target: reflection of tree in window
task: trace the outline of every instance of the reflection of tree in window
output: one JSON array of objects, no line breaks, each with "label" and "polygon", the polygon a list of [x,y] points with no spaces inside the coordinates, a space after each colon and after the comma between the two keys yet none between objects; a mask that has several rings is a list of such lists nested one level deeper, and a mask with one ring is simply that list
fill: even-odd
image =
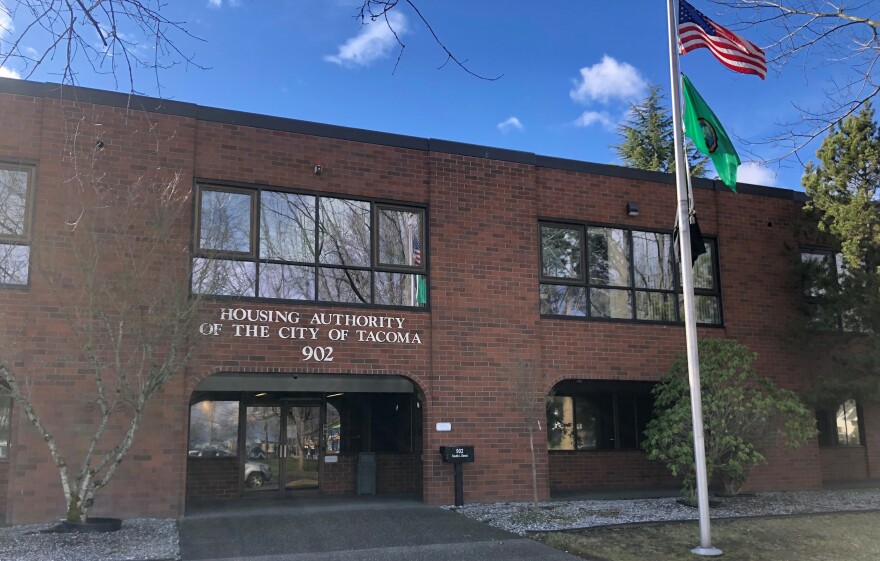
[{"label": "reflection of tree in window", "polygon": [[242,253],[251,253],[251,236],[252,198],[249,194],[223,191],[218,191],[203,189],[201,193],[200,222],[200,249],[209,250]]},{"label": "reflection of tree in window", "polygon": [[28,172],[11,169],[0,169],[0,236],[22,237],[25,233],[26,203],[27,199],[28,177]]},{"label": "reflection of tree in window", "polygon": [[260,267],[260,296],[275,298],[306,300],[314,300],[315,222],[316,205],[314,196],[268,191],[261,193],[260,236],[260,259],[266,260],[308,263],[310,266],[275,263],[263,263]]},{"label": "reflection of tree in window", "polygon": [[[633,265],[635,288],[658,290],[670,290],[674,289],[671,245],[672,237],[667,234],[633,231]],[[675,295],[666,293],[636,291],[636,318],[652,321],[675,321]]]},{"label": "reflection of tree in window", "polygon": [[371,303],[369,271],[358,271],[347,267],[367,267],[371,266],[370,257],[370,206],[369,202],[339,199],[321,198],[319,211],[318,250],[319,262],[323,264],[342,265],[343,269],[320,268],[318,279],[318,287],[319,299],[352,303]]},{"label": "reflection of tree in window", "polygon": [[23,245],[0,244],[0,284],[6,284],[25,285],[28,281],[29,246]]},{"label": "reflection of tree in window", "polygon": [[542,236],[542,246],[543,276],[550,278],[565,278],[576,279],[583,278],[582,265],[582,241],[581,230],[572,228],[552,227],[543,226],[541,230]]},{"label": "reflection of tree in window", "polygon": [[542,284],[540,297],[541,299],[541,314],[547,314],[573,316],[586,316],[586,292],[583,287],[575,286]]},{"label": "reflection of tree in window", "polygon": [[238,401],[222,401],[204,400],[191,405],[190,422],[189,448],[191,452],[206,450],[217,450],[231,454],[235,454],[237,450],[238,430]]},{"label": "reflection of tree in window", "polygon": [[7,164],[0,164],[8,167],[0,170],[0,284],[26,285],[28,281],[28,271],[30,251],[27,238],[27,201],[29,181],[29,172]]},{"label": "reflection of tree in window", "polygon": [[[629,265],[630,257],[629,238],[624,230],[619,229],[590,227],[588,231],[589,253],[590,284],[596,286],[629,288],[631,283]],[[632,319],[632,297],[628,290],[600,289],[592,289],[590,293],[590,314],[594,317],[600,317]]]},{"label": "reflection of tree in window", "polygon": [[[380,208],[378,215],[378,265],[421,268],[422,262],[421,254],[423,233],[422,228],[422,213],[385,208]],[[419,279],[417,275],[391,272],[376,274],[376,285],[375,304],[414,306],[424,304],[419,301],[418,288]]]},{"label": "reflection of tree in window", "polygon": [[249,261],[242,261],[202,258],[194,258],[193,263],[192,291],[196,293],[235,296],[254,296],[254,292],[256,279],[255,264]]}]

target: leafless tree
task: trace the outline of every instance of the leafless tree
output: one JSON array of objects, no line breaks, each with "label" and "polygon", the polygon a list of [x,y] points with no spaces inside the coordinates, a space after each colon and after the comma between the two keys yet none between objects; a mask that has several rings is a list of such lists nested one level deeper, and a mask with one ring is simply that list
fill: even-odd
[{"label": "leafless tree", "polygon": [[62,84],[76,84],[79,72],[84,71],[111,75],[114,79],[126,81],[131,92],[135,92],[135,72],[141,69],[153,72],[161,96],[160,71],[182,63],[201,68],[194,60],[193,54],[182,50],[181,43],[188,39],[199,40],[187,30],[186,23],[167,18],[167,2],[162,0],[4,0],[0,4],[0,67],[14,67],[25,78],[30,78],[39,67],[48,66],[59,73]]},{"label": "leafless tree", "polygon": [[[537,362],[532,360],[523,360],[516,363],[513,374],[513,393],[515,408],[521,416],[521,420],[528,431],[529,439],[533,497],[533,506],[538,503],[537,463],[535,447],[535,431],[541,431],[541,420],[544,416],[546,404],[546,398],[539,397],[541,376]],[[546,442],[542,437],[539,442]],[[544,433],[539,433],[539,437]]]},{"label": "leafless tree", "polygon": [[[161,168],[153,157],[161,154],[160,145],[139,159],[145,170],[140,178],[132,182],[108,172],[118,157],[105,155],[100,124],[90,121],[84,112],[73,105],[65,110],[68,127],[63,167],[69,196],[64,222],[42,227],[34,236],[31,276],[40,278],[40,289],[55,298],[59,317],[67,323],[71,347],[64,351],[63,363],[77,389],[69,398],[82,401],[94,422],[87,445],[81,446],[58,435],[64,432],[51,405],[38,396],[46,387],[44,372],[34,358],[33,347],[39,344],[26,332],[6,322],[0,332],[0,382],[5,383],[12,398],[45,443],[58,470],[66,504],[66,518],[71,521],[84,522],[98,492],[109,483],[134,442],[147,405],[169,379],[184,368],[195,350],[200,297],[190,295],[187,223],[190,206],[190,190],[179,173]],[[158,144],[168,141],[147,128]]]},{"label": "leafless tree", "polygon": [[731,27],[755,26],[759,29],[769,29],[770,41],[766,48],[768,66],[780,69],[800,64],[807,80],[811,80],[817,67],[846,68],[845,76],[822,86],[825,100],[817,106],[795,105],[801,115],[797,120],[780,123],[780,132],[767,140],[788,150],[786,156],[796,154],[812,141],[826,134],[834,124],[857,112],[880,91],[880,19],[876,19],[877,3],[866,0],[710,0],[726,8],[735,25],[738,17],[739,24]]}]

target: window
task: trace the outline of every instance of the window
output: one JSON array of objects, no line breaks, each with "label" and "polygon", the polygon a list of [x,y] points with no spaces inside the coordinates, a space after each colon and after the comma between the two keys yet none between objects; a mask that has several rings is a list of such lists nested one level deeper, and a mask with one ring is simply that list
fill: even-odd
[{"label": "window", "polygon": [[638,449],[643,437],[643,433],[653,411],[653,399],[650,392],[652,384],[646,383],[614,384],[595,382],[568,381],[560,384],[547,406],[548,446],[550,450],[609,450]]},{"label": "window", "polygon": [[[675,265],[671,234],[630,230],[600,226],[542,223],[540,227],[541,249],[540,301],[541,313],[546,315],[672,323],[683,321],[684,310],[679,268]],[[707,253],[700,256],[694,267],[695,299],[698,324],[721,325],[720,288],[718,282],[715,240],[705,240]]]},{"label": "window", "polygon": [[7,460],[9,457],[9,443],[11,427],[12,398],[3,394],[3,387],[0,385],[0,460]]},{"label": "window", "polygon": [[189,456],[211,458],[237,456],[238,450],[239,401],[217,401],[206,399],[192,404],[190,408],[189,447]]},{"label": "window", "polygon": [[34,167],[26,165],[0,162],[0,285],[27,286],[29,279],[30,241],[30,199],[33,188]]},{"label": "window", "polygon": [[861,425],[859,412],[860,408],[855,400],[847,400],[834,411],[828,410],[817,410],[816,414],[819,444],[821,446],[859,446],[863,444],[863,433]]},{"label": "window", "polygon": [[834,298],[848,278],[852,278],[840,254],[830,250],[816,249],[805,249],[800,252],[803,269],[805,311],[812,327],[819,329],[856,331],[860,329],[857,317]]},{"label": "window", "polygon": [[264,189],[250,189],[203,185],[198,190],[192,292],[211,295],[394,306],[419,307],[427,304],[425,265],[423,257],[425,214],[423,209],[368,201]]}]

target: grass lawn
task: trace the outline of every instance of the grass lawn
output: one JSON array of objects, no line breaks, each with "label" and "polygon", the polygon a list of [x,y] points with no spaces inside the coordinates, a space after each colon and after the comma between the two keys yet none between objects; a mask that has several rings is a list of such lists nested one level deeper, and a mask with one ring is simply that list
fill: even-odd
[{"label": "grass lawn", "polygon": [[[874,561],[880,558],[880,512],[868,512],[727,520],[713,520],[711,525],[713,546],[723,549],[723,555],[714,559],[733,561]],[[710,559],[692,554],[690,550],[699,544],[699,525],[694,522],[589,529],[577,531],[535,534],[534,538],[554,547],[593,561],[668,561]]]}]

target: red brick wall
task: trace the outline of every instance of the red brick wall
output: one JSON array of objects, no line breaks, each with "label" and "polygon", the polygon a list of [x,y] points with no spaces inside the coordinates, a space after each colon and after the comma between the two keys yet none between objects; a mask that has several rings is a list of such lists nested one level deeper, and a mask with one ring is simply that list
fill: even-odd
[{"label": "red brick wall", "polygon": [[323,475],[321,493],[331,495],[350,494],[356,492],[357,472],[357,455],[351,454],[338,454],[336,463],[323,463]]},{"label": "red brick wall", "polygon": [[409,493],[414,493],[421,490],[422,472],[418,454],[401,454],[379,453],[377,457],[377,479],[376,486],[378,494]]},{"label": "red brick wall", "polygon": [[880,479],[880,427],[877,423],[877,419],[880,419],[880,403],[866,401],[862,403],[862,413],[864,417],[863,423],[865,428],[863,440],[865,446],[868,477],[872,479]]},{"label": "red brick wall", "polygon": [[595,490],[647,488],[680,485],[679,481],[670,474],[662,462],[648,461],[643,451],[615,451],[576,452],[558,451],[549,452],[550,480],[550,492],[571,491],[591,491]]},{"label": "red brick wall", "polygon": [[[377,494],[408,493],[414,493],[421,490],[421,466],[417,454],[406,454],[376,453],[376,490]],[[328,495],[348,494],[357,493],[357,454],[339,454],[337,462],[324,464],[324,469],[321,492]]]},{"label": "red brick wall", "polygon": [[8,484],[9,462],[5,460],[0,460],[0,524],[5,523],[6,509],[8,488]]},{"label": "red brick wall", "polygon": [[187,474],[186,495],[187,499],[214,499],[218,500],[238,498],[241,493],[240,467],[238,458],[233,457],[229,458],[187,458]]},{"label": "red brick wall", "polygon": [[[200,179],[275,186],[427,205],[428,233],[424,254],[430,270],[430,310],[397,310],[256,302],[235,303],[245,307],[296,309],[303,317],[322,312],[369,314],[404,318],[407,330],[420,334],[423,344],[409,346],[350,341],[336,342],[333,363],[304,363],[300,345],[274,338],[242,338],[226,333],[203,340],[186,372],[169,382],[149,406],[135,444],[110,486],[99,495],[93,514],[175,516],[182,513],[186,495],[188,400],[197,384],[216,372],[396,375],[412,379],[424,396],[422,491],[426,503],[453,503],[453,467],[439,462],[440,445],[474,445],[476,462],[466,465],[466,501],[526,500],[532,496],[531,457],[521,404],[526,403],[535,419],[543,419],[543,397],[561,379],[658,380],[685,345],[683,327],[540,318],[538,294],[538,220],[547,219],[587,221],[643,229],[671,229],[676,198],[671,184],[564,170],[563,161],[534,166],[529,156],[431,141],[427,151],[153,114],[148,119],[136,111],[0,93],[0,121],[9,133],[0,137],[0,158],[24,158],[39,161],[35,210],[35,254],[65,247],[64,220],[71,200],[66,190],[73,170],[61,159],[71,122],[100,123],[107,186],[125,186],[155,166],[181,173],[185,185]],[[813,358],[786,336],[787,319],[795,313],[798,291],[790,265],[797,242],[789,226],[800,214],[799,204],[782,198],[697,189],[695,197],[704,234],[717,238],[725,327],[699,329],[700,337],[735,337],[759,354],[757,369],[784,387],[802,389],[816,373]],[[33,385],[39,411],[52,411],[48,422],[64,449],[83,449],[95,420],[90,382],[59,309],[59,300],[37,276],[27,290],[0,290],[0,308],[6,315],[5,336],[24,328],[29,342],[19,358]],[[64,513],[60,486],[45,445],[30,426],[18,427],[10,466],[7,517],[11,522],[51,520]],[[812,488],[821,484],[822,470],[815,445],[797,451],[773,450],[747,484],[755,488]],[[548,456],[543,436],[538,438],[536,459],[540,498],[546,498],[564,468],[611,475],[627,483],[639,478],[619,464],[623,455]],[[352,489],[353,463],[342,459],[339,464],[324,464],[327,493]],[[865,412],[870,472],[878,471],[877,409]],[[513,383],[524,363],[534,376],[531,396],[517,397]],[[166,255],[168,271],[187,270],[190,259],[184,250]],[[190,246],[190,215],[178,227],[180,247]],[[639,203],[641,215],[629,218],[623,208],[628,200]],[[205,321],[215,319],[222,302],[205,310]],[[109,443],[124,430],[116,423],[107,435]],[[452,423],[450,433],[434,430],[440,421]],[[320,161],[325,172],[315,176],[312,166]],[[491,159],[495,153],[519,162]],[[394,488],[380,475],[380,487]],[[402,461],[391,472],[405,473]],[[59,268],[74,266],[62,258]]]},{"label": "red brick wall", "polygon": [[820,455],[823,482],[835,482],[868,479],[868,467],[865,447],[859,446],[857,447],[820,447]]}]

